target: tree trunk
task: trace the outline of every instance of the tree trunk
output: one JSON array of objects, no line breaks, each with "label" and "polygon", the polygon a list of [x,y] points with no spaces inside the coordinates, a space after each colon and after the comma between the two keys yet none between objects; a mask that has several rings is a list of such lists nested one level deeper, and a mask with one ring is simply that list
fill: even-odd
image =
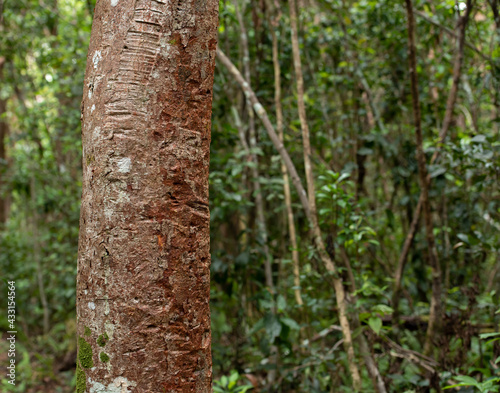
[{"label": "tree trunk", "polygon": [[413,9],[412,0],[406,0],[406,5],[408,17],[408,33],[409,61],[411,88],[416,140],[416,152],[422,199],[422,208],[426,230],[426,236],[428,251],[428,256],[432,272],[432,295],[430,305],[430,315],[424,347],[424,354],[429,355],[433,349],[435,336],[439,332],[439,328],[442,310],[441,297],[442,288],[441,281],[441,270],[435,245],[435,240],[433,232],[433,223],[431,209],[428,194],[429,184],[427,180],[428,174],[426,160],[423,145],[423,135],[421,123],[420,106],[418,88],[415,34],[415,21],[413,13]]},{"label": "tree trunk", "polygon": [[[344,345],[348,354],[348,358],[350,370],[356,390],[361,389],[361,380],[358,368],[355,362],[354,348],[352,340],[352,335],[347,317],[347,306],[345,296],[345,291],[337,269],[333,261],[328,255],[325,247],[317,220],[317,216],[312,215],[308,197],[296,169],[281,141],[270,121],[266,111],[258,100],[254,92],[250,86],[245,80],[239,71],[224,53],[218,48],[217,53],[218,58],[236,80],[246,95],[250,100],[256,113],[260,119],[274,146],[279,153],[290,175],[293,184],[298,194],[303,209],[314,231],[314,236],[316,247],[321,259],[324,264],[327,271],[332,275],[331,280],[335,292],[338,309],[338,314],[344,337]],[[359,319],[357,313],[354,317]]]},{"label": "tree trunk", "polygon": [[153,0],[111,0],[97,2],[88,56],[82,105],[83,177],[77,288],[78,348],[77,371],[77,392],[101,391],[140,392],[211,392],[211,373],[209,295],[210,276],[208,184],[211,104],[218,18],[218,2],[211,0],[206,2]]},{"label": "tree trunk", "polygon": [[[297,95],[297,103],[302,132],[302,140],[304,152],[304,161],[310,217],[316,245],[321,259],[329,273],[337,274],[337,269],[333,261],[329,256],[326,251],[318,221],[315,198],[315,189],[313,171],[311,159],[312,152],[310,142],[310,134],[307,121],[304,97],[304,86],[298,38],[297,15],[296,4],[295,0],[289,0],[293,60],[296,79]],[[344,338],[344,346],[347,353],[348,364],[353,384],[354,391],[358,391],[362,388],[362,383],[358,367],[356,361],[351,330],[347,316],[347,309],[345,293],[342,281],[337,275],[332,278],[337,303],[339,319],[341,325]]]},{"label": "tree trunk", "polygon": [[[257,221],[258,236],[262,238],[262,248],[265,255],[264,264],[266,285],[271,293],[275,294],[275,289],[272,270],[272,256],[269,249],[268,242],[268,234],[264,211],[264,203],[263,194],[259,178],[259,160],[256,153],[257,145],[257,134],[255,126],[255,118],[253,109],[249,100],[247,98],[246,107],[248,115],[249,143],[248,155],[253,164],[251,168],[252,180],[253,188],[254,192]],[[244,9],[240,10],[236,6],[236,13],[240,28],[240,40],[243,51],[243,63],[245,78],[249,84],[251,81],[250,57],[249,50],[248,37],[243,18]]]},{"label": "tree trunk", "polygon": [[[30,180],[30,199],[32,211],[31,217],[32,219],[32,228],[33,258],[36,266],[37,282],[40,300],[43,312],[43,335],[48,335],[50,328],[50,312],[43,277],[44,268],[42,260],[42,253],[40,241],[39,228],[40,222],[38,214],[38,209],[36,200],[37,193],[35,176],[33,175]],[[33,168],[33,174],[35,173],[35,169]]]},{"label": "tree trunk", "polygon": [[[301,294],[300,281],[300,265],[297,238],[293,211],[291,194],[288,171],[283,161],[281,161],[281,170],[283,178],[284,197],[285,201],[291,246],[293,267],[294,284],[295,288],[294,291],[295,299],[298,305],[302,307],[303,303]],[[276,129],[280,140],[284,145],[283,116],[281,90],[281,72],[279,58],[278,38],[275,30],[279,25],[279,19],[282,12],[278,9],[279,4],[275,4],[275,9],[276,19],[270,22],[270,28],[272,39],[272,52],[275,90],[274,99],[276,110]]]},{"label": "tree trunk", "polygon": [[[465,34],[466,28],[472,8],[472,1],[468,0],[466,4],[466,10],[463,16],[459,20],[457,24],[458,32],[458,50],[454,61],[453,74],[453,83],[448,96],[445,115],[439,137],[439,144],[444,143],[446,137],[451,124],[454,109],[458,94],[458,89],[464,56]],[[392,306],[395,313],[395,317],[393,321],[395,327],[398,323],[399,295],[405,264],[414,238],[417,230],[425,196],[423,191],[428,189],[431,179],[429,174],[427,174],[426,181],[426,186],[422,189],[414,215],[398,261],[395,277],[395,282],[392,300]],[[430,161],[430,165],[434,164],[438,158],[440,153],[440,144],[433,154]]]}]

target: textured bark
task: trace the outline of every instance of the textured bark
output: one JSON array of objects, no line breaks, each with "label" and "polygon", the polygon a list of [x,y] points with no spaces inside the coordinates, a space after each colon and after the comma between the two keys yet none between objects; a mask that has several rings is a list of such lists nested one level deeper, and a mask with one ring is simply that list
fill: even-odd
[{"label": "textured bark", "polygon": [[77,287],[77,309],[78,327],[77,392],[211,392],[211,373],[209,295],[209,234],[208,179],[211,107],[218,18],[218,1],[104,0],[97,3],[87,63],[82,106],[83,180]]}]

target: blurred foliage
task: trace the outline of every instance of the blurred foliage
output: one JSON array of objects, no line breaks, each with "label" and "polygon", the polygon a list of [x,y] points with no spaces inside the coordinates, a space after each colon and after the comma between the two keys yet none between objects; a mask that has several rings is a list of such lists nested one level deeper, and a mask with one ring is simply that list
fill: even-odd
[{"label": "blurred foliage", "polygon": [[[300,39],[320,222],[330,254],[337,260],[351,298],[350,307],[358,311],[361,323],[353,335],[364,334],[390,392],[429,392],[446,387],[464,392],[498,390],[500,343],[491,334],[499,332],[500,232],[499,156],[500,98],[500,20],[494,20],[495,0],[476,1],[467,30],[463,67],[452,126],[442,146],[437,145],[445,110],[457,44],[446,29],[455,31],[462,0],[414,1],[417,13],[418,73],[427,162],[438,146],[442,149],[441,159],[428,168],[432,178],[430,194],[438,252],[443,270],[444,329],[435,340],[437,349],[426,365],[436,371],[433,377],[408,354],[422,351],[431,292],[425,232],[418,228],[402,281],[399,327],[392,326],[392,297],[395,268],[420,194],[416,160],[407,56],[406,15],[403,2],[360,0],[302,0],[300,14]],[[4,2],[0,32],[0,57],[5,61],[0,78],[0,99],[7,102],[7,112],[0,115],[10,128],[6,140],[6,159],[0,161],[0,195],[8,209],[8,218],[0,230],[0,277],[17,281],[18,383],[14,390],[2,379],[1,392],[65,392],[74,391],[75,325],[75,286],[81,173],[80,105],[94,0],[18,0]],[[210,184],[212,265],[212,321],[214,392],[352,392],[331,283],[312,243],[309,226],[294,188],[292,196],[299,246],[302,307],[295,301],[291,251],[279,157],[257,118],[259,171],[276,294],[265,286],[263,236],[258,232],[251,166],[232,112],[238,111],[247,137],[248,116],[244,96],[226,71],[217,66],[214,89]],[[275,122],[274,84],[271,29],[275,30],[279,43],[286,148],[301,175],[303,171],[300,125],[297,109],[287,2],[234,2],[220,1],[219,47],[243,70],[243,53],[236,9],[241,10],[248,35],[253,90]],[[360,357],[364,392],[376,391]],[[6,331],[6,304],[0,301],[0,330]],[[6,340],[0,341],[0,362],[5,361]],[[49,330],[44,333],[43,314],[49,314]],[[281,17],[275,26],[275,5],[280,7]]]}]

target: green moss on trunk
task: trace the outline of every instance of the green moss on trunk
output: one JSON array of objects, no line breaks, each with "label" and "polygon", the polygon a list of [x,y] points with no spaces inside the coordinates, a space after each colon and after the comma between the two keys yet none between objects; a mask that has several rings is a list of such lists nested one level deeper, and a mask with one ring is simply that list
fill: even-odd
[{"label": "green moss on trunk", "polygon": [[101,347],[104,347],[109,339],[109,335],[108,337],[107,333],[104,333],[104,335],[100,334],[97,340],[97,344]]},{"label": "green moss on trunk", "polygon": [[94,366],[93,361],[93,357],[92,348],[90,344],[83,338],[79,336],[78,345],[78,359],[80,363],[83,368],[90,368]]},{"label": "green moss on trunk", "polygon": [[86,377],[85,373],[82,369],[77,360],[76,373],[76,393],[85,393],[86,391]]},{"label": "green moss on trunk", "polygon": [[106,353],[102,352],[100,354],[100,360],[104,363],[105,363],[109,362],[110,358],[109,357]]}]

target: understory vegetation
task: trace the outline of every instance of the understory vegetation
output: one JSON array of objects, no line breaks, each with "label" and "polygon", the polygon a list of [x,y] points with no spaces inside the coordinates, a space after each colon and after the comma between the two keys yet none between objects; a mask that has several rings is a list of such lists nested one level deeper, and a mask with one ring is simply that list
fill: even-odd
[{"label": "understory vegetation", "polygon": [[[277,0],[220,0],[219,51],[213,95],[210,185],[211,235],[211,303],[214,392],[353,392],[353,387],[366,392],[498,392],[500,384],[500,138],[500,4],[498,0],[437,1],[307,0],[285,2]],[[16,280],[17,324],[17,385],[13,388],[2,375],[0,392],[73,392],[76,384],[75,287],[81,184],[81,147],[80,108],[94,0],[18,0],[3,2],[0,19],[0,219],[0,330],[7,332],[6,280]],[[286,166],[269,133],[276,132],[291,160]],[[0,343],[0,364],[7,365],[5,333]],[[221,56],[231,61],[247,84],[240,83]],[[412,66],[412,27],[415,49]],[[308,192],[304,200],[298,184]],[[295,180],[289,163],[299,175]]]}]

